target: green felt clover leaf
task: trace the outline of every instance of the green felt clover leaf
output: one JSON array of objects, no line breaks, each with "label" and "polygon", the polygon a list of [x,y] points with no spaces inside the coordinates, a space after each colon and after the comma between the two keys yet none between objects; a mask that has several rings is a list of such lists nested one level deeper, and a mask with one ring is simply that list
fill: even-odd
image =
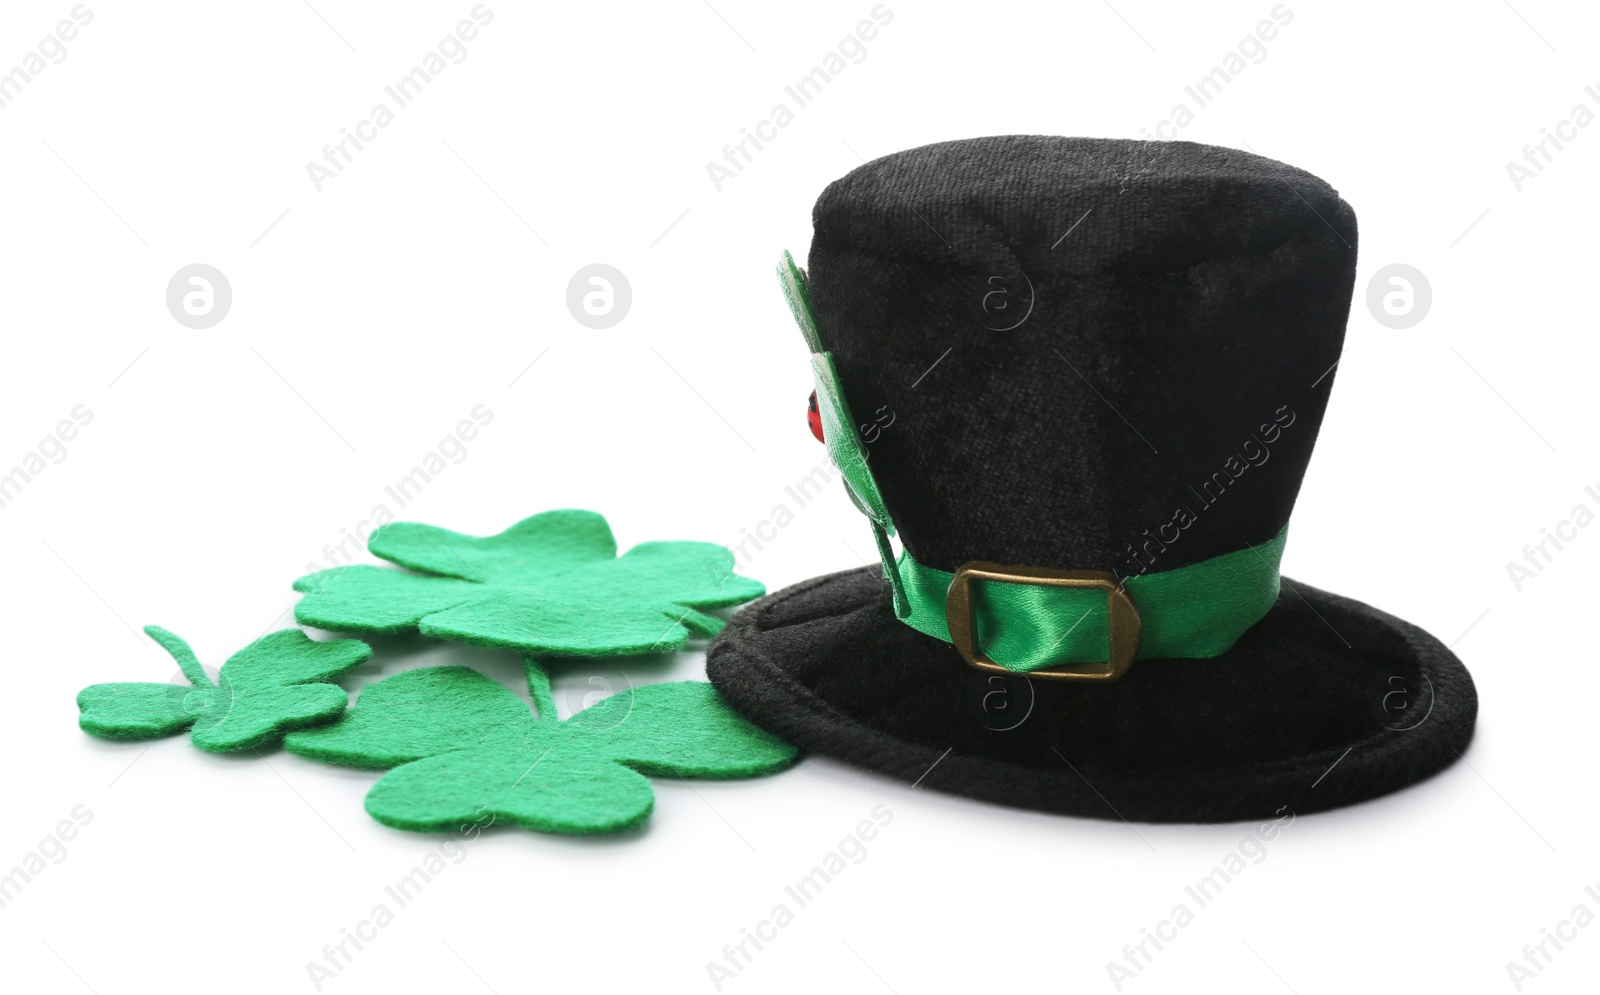
[{"label": "green felt clover leaf", "polygon": [[290,734],[284,744],[290,752],[319,761],[390,770],[369,790],[365,808],[377,821],[396,829],[446,833],[492,821],[551,833],[588,834],[625,830],[641,824],[652,811],[654,796],[645,774],[703,778],[745,777],[774,772],[792,763],[797,751],[739,717],[706,682],[678,682],[638,687],[605,699],[565,721],[558,721],[544,670],[528,662],[529,683],[541,719],[504,686],[467,667],[443,667],[406,671],[365,688],[339,724]]},{"label": "green felt clover leaf", "polygon": [[228,658],[214,684],[184,640],[158,626],[146,626],[145,632],[172,655],[191,685],[140,683],[106,683],[86,687],[78,696],[80,728],[94,736],[116,740],[136,740],[160,737],[191,729],[192,745],[211,752],[235,752],[272,743],[286,732],[334,719],[342,713],[349,699],[343,689],[326,681],[367,660],[371,650],[358,640],[315,642],[298,629],[278,631],[262,637]]},{"label": "green felt clover leaf", "polygon": [[698,542],[651,542],[637,545],[620,557],[605,517],[590,511],[558,510],[533,516],[492,537],[476,537],[418,523],[393,523],[376,530],[368,543],[371,553],[414,572],[360,565],[323,571],[297,579],[293,587],[305,595],[295,609],[298,622],[330,630],[372,633],[420,631],[425,636],[544,655],[591,657],[666,651],[681,647],[692,636],[713,636],[724,624],[699,610],[737,605],[765,593],[761,584],[733,573],[733,553],[718,545]]}]

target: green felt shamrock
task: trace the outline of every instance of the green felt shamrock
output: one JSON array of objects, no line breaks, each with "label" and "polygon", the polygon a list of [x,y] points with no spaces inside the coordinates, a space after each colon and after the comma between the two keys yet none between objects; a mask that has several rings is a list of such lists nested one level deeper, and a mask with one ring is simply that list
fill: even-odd
[{"label": "green felt shamrock", "polygon": [[80,728],[94,736],[116,740],[136,740],[167,736],[192,727],[191,744],[209,752],[235,752],[271,743],[287,732],[338,717],[349,701],[344,689],[327,681],[366,660],[372,651],[358,640],[313,641],[298,629],[282,630],[260,638],[231,656],[221,669],[216,683],[212,682],[189,646],[175,634],[154,625],[144,631],[173,656],[192,686],[149,683],[104,683],[85,688],[78,696]]},{"label": "green felt shamrock", "polygon": [[747,722],[724,703],[709,683],[691,681],[642,686],[607,698],[563,721],[558,720],[547,677],[537,663],[527,662],[528,680],[539,718],[509,689],[471,669],[451,666],[406,671],[365,688],[339,724],[290,734],[284,742],[289,752],[320,761],[391,770],[368,791],[366,809],[377,821],[398,829],[446,833],[486,819],[553,833],[586,834],[624,830],[641,824],[651,812],[654,796],[645,774],[703,778],[729,778],[771,773],[792,763],[797,751]]},{"label": "green felt shamrock", "polygon": [[711,636],[721,629],[723,622],[698,610],[736,605],[765,593],[760,583],[734,574],[732,552],[715,544],[695,542],[654,542],[639,544],[620,557],[605,517],[590,511],[558,510],[533,516],[492,537],[474,537],[418,523],[392,523],[375,530],[368,543],[371,552],[414,573],[361,565],[326,570],[300,578],[293,586],[305,595],[295,609],[298,622],[330,630],[372,633],[418,631],[428,636],[479,645],[514,648],[524,653],[588,657],[664,651],[681,647],[691,635]]}]

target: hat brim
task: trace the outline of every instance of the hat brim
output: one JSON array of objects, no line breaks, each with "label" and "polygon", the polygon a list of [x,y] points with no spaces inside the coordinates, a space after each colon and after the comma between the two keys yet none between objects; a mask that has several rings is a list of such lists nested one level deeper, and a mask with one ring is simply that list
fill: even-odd
[{"label": "hat brim", "polygon": [[1478,697],[1470,675],[1453,652],[1425,631],[1367,605],[1284,579],[1277,604],[1224,655],[1208,659],[1141,660],[1114,685],[987,674],[969,667],[950,645],[912,629],[895,618],[889,589],[875,566],[807,580],[744,608],[708,647],[707,676],[730,703],[756,724],[802,748],[925,787],[999,804],[1070,815],[1152,822],[1226,822],[1309,812],[1355,803],[1407,787],[1447,767],[1464,753],[1474,733]]}]

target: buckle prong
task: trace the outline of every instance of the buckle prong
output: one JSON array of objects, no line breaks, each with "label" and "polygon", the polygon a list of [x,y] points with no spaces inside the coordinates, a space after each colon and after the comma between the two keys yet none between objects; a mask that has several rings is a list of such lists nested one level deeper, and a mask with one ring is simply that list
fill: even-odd
[{"label": "buckle prong", "polygon": [[960,566],[952,578],[946,596],[946,621],[953,645],[968,664],[979,670],[1008,674],[1024,673],[999,666],[978,647],[976,614],[970,591],[973,580],[1034,586],[1102,590],[1106,593],[1109,636],[1108,662],[1104,663],[1067,663],[1025,672],[1028,677],[1082,681],[1115,682],[1125,675],[1135,660],[1143,631],[1138,611],[1124,584],[1111,572],[1092,570],[1068,570],[1022,566],[1008,566],[973,560]]}]

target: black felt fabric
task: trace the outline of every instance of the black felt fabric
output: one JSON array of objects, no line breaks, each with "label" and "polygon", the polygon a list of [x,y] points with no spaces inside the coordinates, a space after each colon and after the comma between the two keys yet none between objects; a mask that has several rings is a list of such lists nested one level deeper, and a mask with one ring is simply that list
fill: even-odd
[{"label": "black felt fabric", "polygon": [[[870,464],[904,544],[922,563],[952,571],[969,560],[1134,573],[1172,569],[1269,540],[1288,522],[1335,378],[1357,261],[1355,215],[1327,183],[1303,171],[1247,153],[1189,144],[1015,136],[930,145],[868,163],[828,187],[816,204],[808,281],[813,310],[870,453]],[[746,607],[710,647],[707,673],[726,697],[756,723],[803,747],[930,787],[1012,805],[1081,815],[1164,821],[1226,821],[1325,808],[1392,792],[1449,765],[1472,739],[1477,692],[1461,662],[1427,633],[1368,606],[1287,581],[1276,606],[1221,658],[1141,661],[1112,685],[988,676],[967,666],[951,646],[898,622],[877,566],[805,583]],[[1009,310],[983,306],[998,285]],[[1351,555],[1375,555],[1351,535]],[[1012,722],[1026,695],[1027,721]]]},{"label": "black felt fabric", "polygon": [[[870,162],[829,186],[816,203],[809,270],[813,310],[857,421],[894,420],[868,444],[874,472],[905,546],[924,563],[949,571],[969,560],[1132,572],[1181,566],[1272,538],[1287,521],[1322,418],[1341,346],[1356,264],[1355,215],[1327,183],[1303,171],[1243,152],[1194,144],[1015,136],[930,145]],[[980,304],[997,277],[1033,291],[1032,313],[1014,330],[991,331]],[[1270,444],[1256,439],[1281,411],[1295,420]],[[1170,527],[1181,508],[1195,518],[1187,528]]]},{"label": "black felt fabric", "polygon": [[1082,816],[1160,822],[1232,821],[1311,812],[1365,800],[1410,785],[1449,765],[1469,746],[1478,706],[1474,684],[1458,659],[1429,633],[1368,606],[1288,580],[1276,607],[1224,657],[1206,660],[1144,660],[1111,686],[1011,678],[1009,691],[966,665],[951,646],[900,624],[878,570],[869,567],[816,579],[769,596],[743,609],[708,649],[707,673],[722,695],[754,722],[805,750],[841,759],[923,787],[1013,806]]}]

